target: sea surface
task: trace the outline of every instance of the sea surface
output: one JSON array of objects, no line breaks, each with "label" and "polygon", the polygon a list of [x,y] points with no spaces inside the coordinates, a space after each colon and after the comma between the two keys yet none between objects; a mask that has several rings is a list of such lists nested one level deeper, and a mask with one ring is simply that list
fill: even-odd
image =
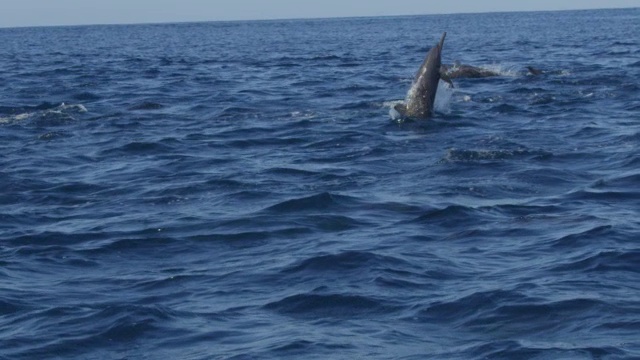
[{"label": "sea surface", "polygon": [[[0,29],[0,359],[640,359],[640,9],[614,10],[269,21]],[[398,119],[391,106],[404,99],[425,53],[447,32],[442,61],[459,62],[494,70],[499,76],[481,79],[455,79],[454,89],[441,84],[435,117],[426,121]],[[527,73],[525,65],[543,70],[538,77]]]}]

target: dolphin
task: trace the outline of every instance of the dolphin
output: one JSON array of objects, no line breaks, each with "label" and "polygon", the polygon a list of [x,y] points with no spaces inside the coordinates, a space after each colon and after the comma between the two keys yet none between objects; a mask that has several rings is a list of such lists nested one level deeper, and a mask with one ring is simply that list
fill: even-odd
[{"label": "dolphin", "polygon": [[442,65],[441,75],[442,79],[448,82],[448,80],[458,78],[481,78],[499,76],[500,74],[498,72],[478,67],[470,65],[456,63],[452,65]]},{"label": "dolphin", "polygon": [[441,78],[441,55],[444,42],[446,35],[446,31],[442,36],[438,44],[431,48],[416,75],[411,88],[407,94],[407,98],[404,104],[398,104],[393,108],[397,111],[404,117],[419,119],[425,119],[431,116],[434,108],[434,104],[439,81]]},{"label": "dolphin", "polygon": [[[470,65],[455,63],[452,65],[447,65],[443,64],[441,68],[441,79],[453,86],[451,79],[466,78],[483,78],[501,76],[499,72]],[[527,73],[535,76],[544,74],[545,72],[539,69],[530,66],[526,66]]]},{"label": "dolphin", "polygon": [[526,69],[527,69],[529,74],[536,76],[541,75],[544,73],[542,70],[535,68],[531,66],[527,66]]}]

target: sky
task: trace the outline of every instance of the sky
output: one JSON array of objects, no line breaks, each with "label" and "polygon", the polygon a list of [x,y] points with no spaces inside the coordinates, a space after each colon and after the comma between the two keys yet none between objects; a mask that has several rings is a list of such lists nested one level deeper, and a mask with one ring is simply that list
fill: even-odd
[{"label": "sky", "polygon": [[504,11],[528,11],[640,7],[640,0],[442,0],[438,1],[434,0],[0,0],[0,27],[101,24],[150,23],[233,20],[311,18],[367,16],[406,15],[489,12]]}]

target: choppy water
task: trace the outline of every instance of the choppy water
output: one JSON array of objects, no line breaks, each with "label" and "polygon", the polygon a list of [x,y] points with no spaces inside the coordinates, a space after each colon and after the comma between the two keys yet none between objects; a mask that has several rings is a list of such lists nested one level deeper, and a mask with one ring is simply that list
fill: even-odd
[{"label": "choppy water", "polygon": [[[640,9],[623,10],[222,23],[0,29],[0,336],[0,359],[121,359],[313,358],[422,359],[631,359],[640,357],[640,116]],[[502,77],[456,80],[456,88],[441,90],[437,116],[425,122],[403,122],[390,118],[390,105],[403,98],[424,55],[444,30],[449,33],[442,58],[498,70]],[[547,71],[539,77],[525,74],[527,64]]]}]

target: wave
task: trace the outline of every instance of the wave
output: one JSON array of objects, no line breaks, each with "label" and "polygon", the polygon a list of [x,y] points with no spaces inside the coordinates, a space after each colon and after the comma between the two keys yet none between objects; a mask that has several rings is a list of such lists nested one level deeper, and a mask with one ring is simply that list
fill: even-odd
[{"label": "wave", "polygon": [[378,314],[388,314],[399,307],[387,303],[382,300],[367,296],[348,294],[322,294],[304,293],[290,296],[278,301],[268,303],[264,307],[265,309],[278,312],[284,315],[314,319],[325,318],[335,318],[344,319],[371,316]]},{"label": "wave", "polygon": [[170,153],[175,147],[170,141],[160,140],[162,141],[148,142],[142,142],[136,141],[121,145],[116,148],[106,149],[99,154],[102,156],[113,156],[118,154],[127,155],[151,155],[156,156],[165,153]]},{"label": "wave", "polygon": [[[441,323],[447,323],[459,326],[466,323],[473,326],[473,321],[477,321],[480,315],[485,314],[493,314],[502,303],[509,302],[516,302],[520,303],[528,301],[528,298],[517,292],[498,290],[493,291],[477,292],[453,299],[449,301],[435,301],[429,304],[414,307],[418,308],[417,312],[411,315],[408,320],[416,322]],[[485,324],[489,325],[489,321]]]},{"label": "wave", "polygon": [[398,267],[409,266],[408,262],[392,257],[379,255],[369,252],[348,251],[337,254],[318,256],[302,261],[296,264],[283,269],[282,272],[286,274],[295,274],[303,272],[317,272],[334,271],[338,272],[359,271],[369,269],[382,269],[392,267]]},{"label": "wave", "polygon": [[464,348],[464,354],[473,354],[479,358],[485,359],[488,358],[511,359],[521,358],[534,359],[582,358],[605,358],[610,357],[619,358],[627,358],[631,354],[613,346],[600,346],[590,345],[587,341],[581,346],[573,342],[569,343],[554,341],[510,340],[496,340],[494,341],[489,341],[480,345]]},{"label": "wave", "polygon": [[510,115],[527,112],[525,110],[516,105],[503,103],[492,107],[488,110],[499,114]]},{"label": "wave", "polygon": [[325,211],[331,209],[339,210],[357,204],[358,200],[352,197],[344,196],[326,192],[315,195],[288,200],[282,202],[265,209],[267,212],[284,213],[291,213]]},{"label": "wave", "polygon": [[[640,173],[635,173],[637,172],[633,171],[614,176],[609,178],[600,180],[595,183],[592,188],[597,191],[609,189],[610,190],[619,190],[627,193],[629,189],[633,189],[636,184],[640,183]],[[632,136],[632,139],[640,138],[637,133],[636,135]]]},{"label": "wave", "polygon": [[48,331],[47,335],[42,335],[42,341],[37,345],[31,347],[30,355],[38,357],[45,357],[55,354],[66,357],[77,356],[87,349],[102,346],[114,341],[125,343],[133,343],[148,336],[159,329],[158,324],[171,318],[172,311],[158,306],[122,305],[110,306],[106,304],[86,305],[78,309],[60,307],[49,310],[47,314],[38,314],[44,318],[53,319],[65,319],[71,317],[76,318],[74,322],[65,321],[61,324],[51,321],[43,322],[39,327],[38,332]]},{"label": "wave", "polygon": [[576,233],[566,235],[558,239],[553,241],[553,247],[560,248],[569,248],[574,249],[583,246],[589,246],[594,241],[602,241],[609,238],[616,233],[612,225],[601,225],[599,226],[595,226],[589,229]]},{"label": "wave", "polygon": [[574,191],[565,195],[564,199],[568,200],[591,201],[620,202],[632,202],[640,199],[640,191],[626,189],[622,190],[600,190],[587,189],[581,190]]},{"label": "wave", "polygon": [[532,159],[539,160],[551,158],[552,153],[541,150],[515,149],[516,150],[472,150],[450,149],[441,160],[442,163],[471,162],[488,162],[524,159]]},{"label": "wave", "polygon": [[[579,257],[574,257],[571,261],[556,265],[549,271],[558,272],[571,272],[590,273],[594,272],[598,273],[607,272],[619,272],[636,273],[640,272],[636,265],[640,259],[640,251],[601,251],[596,254],[588,253]],[[591,232],[585,236],[595,236]],[[596,237],[600,238],[600,234]],[[589,241],[585,238],[585,242]]]},{"label": "wave", "polygon": [[[196,235],[188,235],[184,237],[191,241],[213,243],[225,243],[242,248],[268,244],[267,240],[275,240],[284,238],[291,239],[301,238],[308,235],[313,232],[307,227],[288,226],[279,229],[269,230],[243,231],[236,229],[227,232],[219,231],[211,231]],[[247,225],[251,223],[246,220],[242,222]]]},{"label": "wave", "polygon": [[102,98],[98,95],[90,92],[84,92],[76,94],[72,97],[76,100],[83,101],[93,101],[101,99]]},{"label": "wave", "polygon": [[152,102],[143,102],[132,106],[127,109],[130,110],[135,111],[154,110],[158,110],[164,108],[163,104]]}]

